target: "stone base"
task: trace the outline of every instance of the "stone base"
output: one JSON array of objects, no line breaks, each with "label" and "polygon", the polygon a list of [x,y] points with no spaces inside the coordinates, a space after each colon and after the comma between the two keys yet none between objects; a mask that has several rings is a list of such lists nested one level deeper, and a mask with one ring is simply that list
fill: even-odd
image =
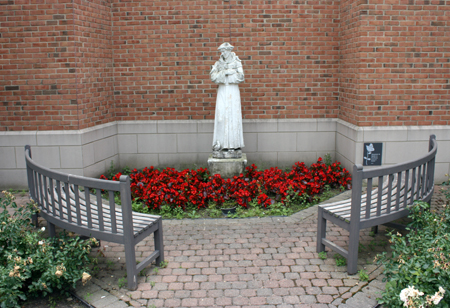
[{"label": "stone base", "polygon": [[247,164],[247,159],[246,154],[242,154],[242,158],[230,159],[223,159],[213,158],[213,155],[211,154],[208,159],[208,167],[211,175],[220,174],[222,178],[232,178],[244,172]]},{"label": "stone base", "polygon": [[242,157],[242,150],[240,149],[231,149],[227,150],[213,151],[212,158],[225,159],[237,159]]}]

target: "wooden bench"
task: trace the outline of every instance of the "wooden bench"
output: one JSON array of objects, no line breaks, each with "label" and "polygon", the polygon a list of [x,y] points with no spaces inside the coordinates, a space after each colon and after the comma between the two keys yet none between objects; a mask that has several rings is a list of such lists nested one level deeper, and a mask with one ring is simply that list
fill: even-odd
[{"label": "wooden bench", "polygon": [[[137,287],[137,274],[154,260],[159,265],[164,259],[162,220],[160,216],[151,215],[133,212],[131,205],[130,180],[128,176],[121,176],[119,181],[102,180],[67,174],[51,170],[40,165],[33,161],[30,146],[26,145],[25,150],[28,184],[31,198],[38,204],[40,210],[39,215],[48,221],[49,236],[55,237],[55,225],[78,234],[124,245],[127,271],[128,288],[134,291]],[[140,263],[136,265],[135,245],[153,233],[155,250]],[[115,195],[118,191],[120,194],[121,206],[115,205]],[[102,199],[102,189],[108,196],[108,200]]]},{"label": "wooden bench", "polygon": [[[366,170],[360,165],[354,165],[352,177],[352,194],[351,199],[318,206],[317,252],[325,251],[325,246],[340,254],[347,259],[347,270],[349,274],[355,274],[357,270],[358,251],[360,230],[388,223],[408,215],[408,207],[418,200],[429,202],[432,196],[434,184],[435,159],[437,151],[437,144],[435,136],[431,134],[429,142],[429,153],[415,160],[390,166],[380,167]],[[326,226],[327,220],[350,232],[349,233],[349,246],[347,251],[326,238]],[[367,181],[367,193],[362,195],[363,181]],[[377,182],[379,187],[373,189]]]}]

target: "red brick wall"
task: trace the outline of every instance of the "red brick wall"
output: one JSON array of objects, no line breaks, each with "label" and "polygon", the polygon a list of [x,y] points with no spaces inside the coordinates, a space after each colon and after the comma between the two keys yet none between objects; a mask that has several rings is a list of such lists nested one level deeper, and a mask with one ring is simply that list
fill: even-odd
[{"label": "red brick wall", "polygon": [[109,122],[114,120],[113,73],[113,67],[112,56],[113,52],[111,44],[111,4],[102,0],[79,0],[75,2],[75,33],[77,68],[77,94],[79,127],[80,129]]},{"label": "red brick wall", "polygon": [[339,8],[338,1],[283,1],[176,1],[141,1],[128,2],[114,1],[113,5],[115,81],[117,120],[180,119],[213,119],[215,99],[217,86],[210,81],[209,74],[211,67],[219,57],[218,46],[229,39],[229,5],[231,2],[232,44],[236,46],[235,51],[242,61],[246,80],[240,86],[244,119],[252,119],[337,117],[338,106],[339,30]]},{"label": "red brick wall", "polygon": [[229,4],[231,4],[232,42],[243,63],[246,80],[241,86],[243,116],[247,119],[306,118],[339,117],[358,126],[387,125],[450,125],[450,72],[450,0],[376,0],[308,1],[300,0],[278,1],[221,1],[197,0],[181,1],[58,0],[44,4],[21,0],[0,0],[0,130],[42,130],[79,129],[118,120],[213,119],[217,86],[209,80],[209,70],[218,58],[217,46],[229,39]]},{"label": "red brick wall", "polygon": [[16,0],[0,0],[0,42],[2,47],[0,51],[0,131],[78,129],[103,123],[114,120],[112,93],[112,52],[110,44],[111,40],[110,4],[104,1],[80,0],[76,2],[62,0],[42,3]]},{"label": "red brick wall", "polygon": [[359,48],[361,36],[360,31],[361,15],[365,13],[362,9],[361,1],[347,0],[341,1],[340,10],[340,92],[339,97],[340,109],[339,117],[344,120],[353,124],[360,123],[360,107],[359,103],[360,95],[360,75],[359,70],[361,65]]},{"label": "red brick wall", "polygon": [[[355,108],[342,98],[342,118],[359,126],[424,125],[450,125],[450,1],[420,0],[370,0],[359,4],[358,14],[357,65],[358,70]],[[350,87],[344,85],[346,92],[350,92]]]},{"label": "red brick wall", "polygon": [[29,1],[10,1],[0,0],[0,40],[1,44],[0,57],[0,130],[47,130],[69,128],[78,128],[78,123],[76,114],[75,91],[73,87],[75,80],[75,73],[74,56],[71,50],[73,43],[73,12],[71,4],[63,1],[58,4],[33,3],[29,5]]}]

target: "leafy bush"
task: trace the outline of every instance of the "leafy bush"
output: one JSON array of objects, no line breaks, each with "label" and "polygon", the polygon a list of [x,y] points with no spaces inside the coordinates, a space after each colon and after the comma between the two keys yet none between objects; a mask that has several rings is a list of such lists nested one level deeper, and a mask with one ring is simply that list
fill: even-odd
[{"label": "leafy bush", "polygon": [[[0,198],[0,300],[1,308],[12,307],[20,307],[20,302],[30,297],[44,296],[58,290],[63,292],[74,286],[81,278],[84,283],[91,278],[85,269],[89,260],[90,244],[96,240],[82,241],[78,238],[70,238],[64,234],[59,238],[42,238],[43,228],[38,231],[33,231],[31,224],[31,218],[36,209],[34,205],[18,206],[14,201],[14,196],[4,190],[5,198]],[[7,209],[11,207],[14,213],[10,214]]]},{"label": "leafy bush", "polygon": [[[386,253],[377,256],[378,262],[384,265],[384,273],[387,281],[386,288],[379,303],[391,308],[410,307],[415,307],[415,300],[419,301],[417,290],[424,294],[424,301],[431,300],[424,307],[433,307],[432,299],[438,291],[445,290],[439,294],[448,293],[450,284],[450,211],[448,206],[445,207],[443,213],[439,215],[430,211],[427,203],[417,202],[411,207],[409,217],[413,220],[407,227],[408,232],[406,237],[399,233],[391,233],[392,257]],[[415,287],[414,300],[411,296],[411,304],[406,307],[404,300],[406,296],[404,291]],[[450,296],[444,296],[438,307],[450,307]],[[399,297],[402,292],[403,300]]]}]

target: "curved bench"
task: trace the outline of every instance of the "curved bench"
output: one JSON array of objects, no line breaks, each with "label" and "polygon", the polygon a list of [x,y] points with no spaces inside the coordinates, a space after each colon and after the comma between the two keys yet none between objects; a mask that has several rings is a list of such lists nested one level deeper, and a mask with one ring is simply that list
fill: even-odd
[{"label": "curved bench", "polygon": [[[325,246],[340,254],[347,259],[347,272],[354,275],[357,271],[357,262],[360,230],[388,223],[408,215],[408,207],[418,200],[429,202],[433,194],[434,184],[435,159],[437,151],[437,144],[435,135],[431,135],[429,141],[429,152],[416,160],[394,165],[364,170],[361,165],[354,165],[352,177],[352,199],[318,206],[317,252],[325,251]],[[349,246],[347,250],[326,239],[326,226],[327,220],[350,232],[349,233]],[[362,195],[363,180],[367,180],[367,193]],[[373,188],[377,182],[379,188]]]},{"label": "curved bench", "polygon": [[[102,180],[67,174],[51,170],[40,165],[32,160],[31,149],[27,144],[25,150],[28,184],[31,198],[36,202],[40,210],[39,215],[47,220],[50,237],[55,237],[55,225],[78,234],[124,245],[127,271],[128,288],[134,291],[137,287],[137,274],[154,260],[159,265],[164,259],[162,221],[160,216],[132,212],[131,202],[130,181],[128,176],[121,176],[119,181]],[[155,250],[140,263],[136,265],[135,245],[153,233]],[[115,192],[120,192],[121,206],[115,204]],[[102,191],[107,193],[108,200],[102,199]]]}]

